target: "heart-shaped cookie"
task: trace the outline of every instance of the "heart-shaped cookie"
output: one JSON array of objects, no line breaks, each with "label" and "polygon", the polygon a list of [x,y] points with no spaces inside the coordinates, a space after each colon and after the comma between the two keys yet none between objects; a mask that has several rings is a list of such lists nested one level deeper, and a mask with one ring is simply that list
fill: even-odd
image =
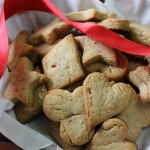
[{"label": "heart-shaped cookie", "polygon": [[46,116],[50,119],[54,121],[59,122],[62,120],[69,118],[71,116],[79,114],[85,114],[84,102],[83,97],[83,87],[77,87],[79,88],[75,89],[73,93],[71,93],[66,90],[58,89],[49,91],[44,100],[43,106],[43,110]]},{"label": "heart-shaped cookie", "polygon": [[65,142],[71,145],[82,145],[86,143],[93,137],[94,133],[95,130],[89,128],[87,121],[87,119],[85,115],[79,114],[80,115],[76,115],[62,121],[60,125],[60,135]]},{"label": "heart-shaped cookie", "polygon": [[49,92],[45,98],[44,100],[43,107],[44,112],[47,117],[52,120],[57,122],[61,122],[60,125],[60,135],[65,142],[71,145],[82,145],[86,143],[93,137],[95,129],[90,129],[88,125],[87,119],[85,113],[85,109],[83,97],[83,86],[76,88],[73,93],[71,93],[66,90],[58,89],[49,91]]},{"label": "heart-shaped cookie", "polygon": [[60,146],[62,149],[67,150],[82,150],[83,146],[79,146],[73,145],[68,144],[63,140],[62,139],[60,136],[59,130],[60,128],[60,124],[61,123],[57,122],[50,121],[50,126],[49,131],[51,132],[49,132],[52,137],[53,137],[56,142],[57,140],[57,142]]},{"label": "heart-shaped cookie", "polygon": [[87,119],[89,124],[89,127],[92,128],[97,125],[126,109],[132,100],[132,96],[135,91],[133,89],[130,85],[123,83],[121,83],[109,82],[108,78],[102,73],[98,73],[96,72],[89,75],[88,75],[83,84],[83,90],[85,106]]},{"label": "heart-shaped cookie", "polygon": [[116,118],[111,118],[113,119],[109,119],[103,123],[97,131],[92,139],[89,143],[86,149],[87,150],[137,150],[137,147],[135,143],[124,139],[126,134],[127,134],[128,130],[128,128],[125,122],[120,119]]}]

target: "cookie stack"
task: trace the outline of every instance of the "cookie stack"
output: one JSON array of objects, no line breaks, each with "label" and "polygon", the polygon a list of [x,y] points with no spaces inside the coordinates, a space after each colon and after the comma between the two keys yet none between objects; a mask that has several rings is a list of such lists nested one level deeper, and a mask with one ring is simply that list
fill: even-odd
[{"label": "cookie stack", "polygon": [[[46,116],[50,119],[50,133],[62,148],[66,150],[78,150],[82,149],[93,150],[118,150],[122,149],[137,150],[136,142],[143,127],[149,126],[150,122],[150,95],[149,91],[150,85],[150,76],[149,57],[140,57],[122,53],[111,47],[95,40],[90,37],[71,27],[66,23],[57,18],[47,24],[36,27],[31,35],[28,35],[26,31],[21,31],[10,46],[10,50],[8,63],[8,67],[10,71],[10,75],[6,89],[4,93],[5,97],[16,104],[14,108],[18,121],[25,123],[31,120],[38,114],[43,111]],[[118,19],[114,13],[110,13],[106,14],[95,9],[90,9],[85,11],[73,12],[67,15],[70,20],[84,22],[92,22],[105,27],[115,32],[120,35],[142,44],[149,45],[149,27],[132,23],[125,19]]]}]

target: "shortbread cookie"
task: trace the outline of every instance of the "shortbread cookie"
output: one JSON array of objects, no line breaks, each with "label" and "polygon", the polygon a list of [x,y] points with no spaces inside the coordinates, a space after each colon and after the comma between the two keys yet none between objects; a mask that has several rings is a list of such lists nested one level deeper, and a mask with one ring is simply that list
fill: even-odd
[{"label": "shortbread cookie", "polygon": [[17,102],[18,100],[22,102],[22,103],[26,105],[31,106],[33,105],[34,97],[34,92],[36,88],[40,86],[45,80],[45,79],[44,75],[39,73],[35,71],[34,70],[33,72],[34,68],[33,64],[28,58],[24,57],[19,60],[17,65],[10,74],[7,86],[4,93],[4,97],[5,97],[11,101],[13,102]]},{"label": "shortbread cookie", "polygon": [[117,60],[116,55],[114,49],[93,39],[85,35],[86,36],[81,36],[75,37],[76,40],[78,44],[82,49],[83,50],[83,54],[82,61],[84,66],[88,66],[98,61],[101,61],[113,66],[116,66],[117,64]]},{"label": "shortbread cookie", "polygon": [[47,93],[47,89],[46,89],[45,85],[43,85],[39,86],[35,91],[35,95],[34,93],[35,96],[34,99],[33,106],[27,106],[21,103],[21,102],[15,105],[14,109],[15,111],[16,116],[18,121],[24,124],[28,122],[41,112],[42,110],[43,101]]},{"label": "shortbread cookie", "polygon": [[129,26],[130,24],[131,33],[132,37],[131,38],[132,40],[145,45],[150,46],[150,26],[143,25],[132,22],[130,22]]},{"label": "shortbread cookie", "polygon": [[45,43],[35,47],[35,50],[38,55],[39,53],[39,56],[43,57],[51,51],[58,43],[59,41],[60,43],[61,39],[56,40],[52,45],[51,43],[51,45],[47,43]]},{"label": "shortbread cookie", "polygon": [[56,122],[50,121],[50,135],[55,139],[53,140],[57,140],[56,141],[60,146],[63,150],[83,150],[82,147],[84,146],[80,146],[70,145],[65,142],[65,140],[64,142],[60,136],[59,129],[60,131],[60,123]]},{"label": "shortbread cookie", "polygon": [[43,67],[44,72],[47,78],[47,82],[49,90],[50,89],[54,89],[66,87],[84,78],[85,76],[84,70],[83,69],[81,65],[80,58],[78,51],[78,49],[74,38],[73,35],[68,35],[61,41],[44,57],[42,61]]},{"label": "shortbread cookie", "polygon": [[137,70],[130,71],[128,77],[131,82],[137,87],[138,87],[139,91],[140,91],[140,95],[142,102],[150,102],[150,67],[148,66],[141,66],[137,68],[135,69]]},{"label": "shortbread cookie", "polygon": [[127,123],[129,129],[128,133],[125,138],[126,139],[133,140],[131,141],[136,141],[138,138],[140,134],[143,127],[148,127],[150,124],[150,105],[149,103],[143,104],[140,99],[139,95],[135,94],[137,95],[134,94],[134,97],[132,101],[126,110],[122,112],[119,115],[115,116],[123,120]]},{"label": "shortbread cookie", "polygon": [[24,30],[20,32],[17,36],[13,42],[10,46],[8,60],[8,68],[11,70],[13,70],[16,66],[20,58],[26,55],[29,55],[32,51],[32,54],[34,50],[33,46],[32,46],[27,43],[27,39],[28,35],[26,31],[24,31]]},{"label": "shortbread cookie", "polygon": [[101,21],[110,17],[115,17],[117,16],[113,13],[107,13],[109,14],[104,13],[92,8],[93,9],[83,10],[85,11],[80,11],[72,12],[67,15],[68,19],[75,21],[79,21],[83,22],[88,21]]},{"label": "shortbread cookie", "polygon": [[120,33],[118,34],[122,34],[126,36],[127,35],[129,35],[130,29],[129,25],[129,21],[125,19],[113,18],[109,18],[105,20],[104,20],[99,23],[98,24],[107,28],[114,31],[115,32]]},{"label": "shortbread cookie", "polygon": [[83,90],[82,86],[74,90],[73,93],[68,92],[70,91],[60,89],[52,90],[49,91],[44,100],[43,106],[43,110],[46,116],[51,120],[56,121],[58,122],[74,115],[81,114],[85,114],[85,110],[83,98]]},{"label": "shortbread cookie", "polygon": [[117,62],[117,66],[115,67],[116,66],[111,66],[105,63],[101,62],[97,62],[87,67],[85,67],[86,72],[89,74],[95,72],[101,72],[105,74],[108,78],[110,80],[119,81],[124,78],[124,77],[126,74],[128,70],[128,61],[124,55],[119,52],[116,52]]},{"label": "shortbread cookie", "polygon": [[86,76],[88,77],[84,80],[83,87],[84,100],[85,104],[86,114],[88,122],[90,128],[92,128],[106,120],[117,114],[121,112],[127,108],[131,102],[133,97],[132,97],[135,92],[131,86],[127,84],[123,83],[119,83],[109,82],[108,78],[102,73],[98,73],[96,72]]},{"label": "shortbread cookie", "polygon": [[81,114],[79,115],[72,116],[62,121],[60,125],[60,135],[63,140],[67,143],[71,145],[82,145],[86,143],[92,138],[94,134],[94,130],[91,130],[88,125],[86,116]]},{"label": "shortbread cookie", "polygon": [[109,18],[105,20],[104,20],[97,24],[101,24],[100,25],[112,30],[119,30],[128,31],[129,33],[130,30],[129,25],[129,21],[125,19],[113,18]]},{"label": "shortbread cookie", "polygon": [[90,129],[88,126],[88,123],[85,114],[85,109],[83,97],[83,87],[79,87],[72,93],[71,93],[65,90],[59,89],[54,90],[50,90],[48,94],[46,96],[44,100],[43,106],[43,110],[45,114],[49,119],[57,122],[61,122],[60,127],[60,135],[65,142],[71,145],[82,145],[86,143],[91,139],[94,134],[94,129]]},{"label": "shortbread cookie", "polygon": [[95,134],[91,141],[89,143],[86,149],[87,150],[137,150],[137,147],[135,143],[131,141],[127,140],[125,140],[125,137],[128,131],[128,128],[125,122],[117,118],[114,118],[110,119],[106,120],[108,121],[103,122],[99,129],[98,130]]},{"label": "shortbread cookie", "polygon": [[29,40],[28,38],[30,44],[34,46],[36,46],[45,42],[46,42],[50,44],[54,43],[62,34],[71,30],[71,28],[67,23],[63,22],[53,23],[54,22],[50,23],[43,28],[39,30],[31,35],[30,34]]},{"label": "shortbread cookie", "polygon": [[[33,33],[38,31],[46,26],[48,23],[46,24],[42,24],[37,26],[33,28]],[[51,25],[62,21],[60,18],[56,17],[50,22]]]}]

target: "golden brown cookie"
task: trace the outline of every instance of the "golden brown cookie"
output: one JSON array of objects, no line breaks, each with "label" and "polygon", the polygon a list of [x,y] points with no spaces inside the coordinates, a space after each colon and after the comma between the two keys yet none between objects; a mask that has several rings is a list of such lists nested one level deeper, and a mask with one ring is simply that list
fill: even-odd
[{"label": "golden brown cookie", "polygon": [[121,112],[127,108],[130,104],[132,100],[133,96],[133,95],[135,92],[131,86],[127,84],[123,83],[119,83],[109,82],[108,78],[102,73],[95,72],[87,76],[85,80],[84,79],[83,87],[84,101],[85,103],[86,115],[88,122],[90,128],[92,128],[115,115]]},{"label": "golden brown cookie", "polygon": [[35,71],[34,72],[34,67],[32,62],[26,57],[24,57],[19,60],[17,65],[10,74],[7,86],[4,93],[4,97],[5,97],[11,101],[14,102],[20,101],[24,104],[30,106],[34,105],[33,104],[34,98],[34,92],[36,88],[40,86],[44,81],[45,83],[45,77],[44,75],[39,73]]},{"label": "golden brown cookie", "polygon": [[43,106],[43,110],[45,114],[50,120],[57,121],[57,122],[65,119],[73,115],[81,114],[85,114],[85,111],[83,97],[83,88],[81,87],[79,87],[73,91],[73,93],[68,92],[70,91],[60,89],[52,90],[49,91],[44,100]]},{"label": "golden brown cookie", "polygon": [[104,20],[97,24],[101,24],[100,25],[112,30],[121,30],[128,31],[129,33],[130,30],[129,25],[129,21],[125,19],[113,18],[109,18],[105,20]]},{"label": "golden brown cookie", "polygon": [[64,142],[60,136],[60,131],[59,133],[60,128],[60,124],[61,123],[57,122],[50,121],[50,134],[56,141],[60,146],[60,148],[61,146],[63,150],[82,150],[83,146],[79,146],[71,145],[67,144],[65,141]]},{"label": "golden brown cookie", "polygon": [[149,46],[150,46],[150,26],[142,25],[137,23],[131,22],[130,22],[129,26],[130,24],[131,34],[132,35],[131,39],[136,42]]},{"label": "golden brown cookie", "polygon": [[60,135],[63,140],[67,143],[71,145],[81,145],[85,144],[93,137],[94,133],[94,129],[90,129],[88,125],[86,116],[81,114],[79,115],[75,115],[68,118],[62,121],[60,125]]},{"label": "golden brown cookie", "polygon": [[50,23],[45,26],[45,27],[41,29],[29,36],[29,40],[28,38],[30,44],[34,46],[36,46],[45,42],[49,43],[50,44],[54,43],[62,34],[71,30],[71,28],[67,23],[63,22],[59,22],[55,23],[51,22]]},{"label": "golden brown cookie", "polygon": [[76,40],[78,44],[81,48],[83,51],[82,62],[84,66],[88,66],[98,61],[101,61],[113,66],[116,66],[117,64],[117,60],[116,55],[114,49],[93,39],[85,35],[83,36],[79,36],[75,37]]},{"label": "golden brown cookie", "polygon": [[149,103],[143,104],[140,99],[139,95],[136,94],[135,93],[132,101],[126,110],[125,110],[118,115],[115,117],[117,117],[125,121],[128,126],[129,131],[128,132],[128,133],[125,138],[126,139],[128,139],[132,141],[136,141],[138,138],[140,134],[143,127],[148,127],[150,124],[150,105]]},{"label": "golden brown cookie", "polygon": [[115,17],[117,16],[113,13],[107,13],[109,14],[104,13],[92,8],[93,9],[83,10],[85,11],[80,11],[72,12],[67,15],[68,19],[75,21],[79,21],[83,22],[88,21],[101,21],[110,17]]},{"label": "golden brown cookie", "polygon": [[[45,27],[47,24],[42,24],[40,25],[39,25],[33,28],[33,32],[36,32]],[[54,24],[62,21],[60,18],[56,17],[50,22],[50,24]]]},{"label": "golden brown cookie", "polygon": [[56,40],[52,45],[51,43],[51,45],[47,43],[45,43],[35,47],[35,50],[38,55],[39,53],[39,56],[43,57],[51,51],[58,43],[59,41],[60,43],[61,39]]},{"label": "golden brown cookie", "polygon": [[99,23],[98,24],[107,28],[119,34],[129,37],[130,32],[129,21],[125,19],[115,18],[109,18],[105,20],[104,20]]},{"label": "golden brown cookie", "polygon": [[[28,44],[27,41],[28,36],[27,32],[23,30],[24,31],[19,32],[15,39],[10,46],[8,60],[8,68],[11,70],[13,70],[16,66],[20,58],[27,55],[29,56],[31,52],[32,54],[34,51],[34,47]],[[32,56],[33,58],[33,55]]]},{"label": "golden brown cookie", "polygon": [[57,122],[61,122],[60,127],[60,135],[63,140],[67,143],[71,145],[82,145],[86,143],[91,139],[94,134],[95,129],[91,129],[88,127],[88,123],[85,114],[85,109],[83,97],[83,87],[79,87],[72,92],[74,93],[71,93],[65,90],[59,89],[49,91],[44,100],[43,106],[43,110],[45,114],[49,119]]},{"label": "golden brown cookie", "polygon": [[36,90],[35,88],[35,92],[34,96],[35,95],[34,99],[33,106],[27,106],[21,103],[21,102],[16,104],[14,108],[16,116],[18,121],[24,124],[28,122],[41,112],[42,110],[43,101],[47,93],[47,89],[46,89],[45,85],[43,85],[39,86]]},{"label": "golden brown cookie", "polygon": [[48,88],[51,89],[63,88],[73,84],[74,83],[84,78],[85,76],[85,74],[80,61],[80,57],[76,43],[74,38],[73,35],[68,35],[61,41],[44,57],[42,61],[43,67],[44,72],[47,78],[47,80]]},{"label": "golden brown cookie", "polygon": [[135,143],[131,141],[127,140],[125,140],[125,137],[128,131],[128,127],[125,122],[117,118],[114,118],[110,119],[106,120],[108,121],[103,122],[99,129],[98,130],[95,134],[91,141],[89,143],[86,149],[87,150],[137,150],[137,147]]},{"label": "golden brown cookie", "polygon": [[128,61],[126,57],[122,54],[120,52],[116,52],[117,62],[117,66],[111,66],[105,63],[101,62],[97,62],[89,66],[85,67],[86,72],[89,74],[95,72],[101,72],[105,74],[108,78],[110,80],[119,81],[124,78],[124,77],[126,74],[128,70]]},{"label": "golden brown cookie", "polygon": [[150,102],[150,67],[148,66],[140,66],[135,69],[137,70],[130,71],[128,75],[129,80],[139,89],[140,93],[140,97],[143,103],[144,102]]}]

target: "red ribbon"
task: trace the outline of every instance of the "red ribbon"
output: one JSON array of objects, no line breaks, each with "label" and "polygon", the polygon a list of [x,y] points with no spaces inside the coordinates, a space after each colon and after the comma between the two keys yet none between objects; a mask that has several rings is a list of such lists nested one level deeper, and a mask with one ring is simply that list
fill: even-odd
[{"label": "red ribbon", "polygon": [[[0,19],[0,78],[3,74],[7,64],[8,54],[8,38],[5,21],[5,18],[7,19],[13,15],[17,13],[30,10],[47,12],[53,14],[57,16],[72,26],[78,29],[96,40],[104,43],[123,52],[125,52],[131,54],[139,55],[144,56],[150,56],[150,47],[142,45],[132,41],[120,36],[117,34],[103,27],[102,26],[91,23],[84,23],[76,22],[68,20],[56,6],[48,0],[29,0],[31,1],[25,0],[5,0],[3,8],[1,12]],[[4,15],[5,12],[5,16]]]}]

